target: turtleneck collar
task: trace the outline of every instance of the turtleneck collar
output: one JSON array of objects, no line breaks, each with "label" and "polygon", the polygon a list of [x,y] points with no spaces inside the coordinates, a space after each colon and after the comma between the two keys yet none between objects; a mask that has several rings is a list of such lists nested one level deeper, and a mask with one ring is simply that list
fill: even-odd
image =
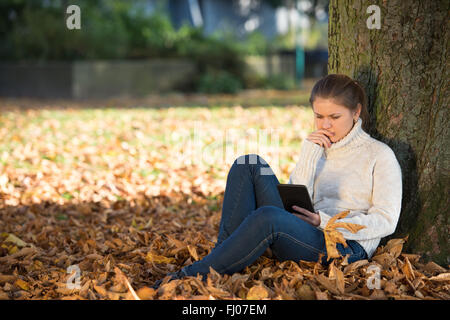
[{"label": "turtleneck collar", "polygon": [[325,154],[327,158],[335,154],[343,152],[349,149],[352,149],[361,145],[363,141],[370,137],[362,128],[362,121],[360,117],[353,127],[346,136],[345,136],[340,140],[332,144],[330,148],[325,149]]}]

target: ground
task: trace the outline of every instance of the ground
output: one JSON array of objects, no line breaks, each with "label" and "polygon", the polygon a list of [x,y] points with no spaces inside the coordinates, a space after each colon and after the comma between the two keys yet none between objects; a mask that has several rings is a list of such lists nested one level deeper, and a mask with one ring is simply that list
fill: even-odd
[{"label": "ground", "polygon": [[233,161],[240,155],[254,153],[261,155],[271,166],[281,183],[286,183],[296,163],[301,142],[312,129],[312,111],[307,105],[307,92],[262,92],[254,91],[235,96],[215,96],[171,94],[140,99],[119,99],[107,101],[50,101],[23,99],[0,99],[3,111],[0,122],[0,299],[351,299],[450,299],[449,271],[431,262],[424,265],[417,254],[401,252],[405,239],[393,239],[384,247],[380,247],[372,259],[349,264],[343,259],[337,259],[326,268],[315,262],[295,261],[279,262],[265,255],[240,273],[222,276],[212,271],[206,283],[194,277],[168,282],[155,291],[149,287],[158,279],[208,254],[216,240],[227,173]]}]

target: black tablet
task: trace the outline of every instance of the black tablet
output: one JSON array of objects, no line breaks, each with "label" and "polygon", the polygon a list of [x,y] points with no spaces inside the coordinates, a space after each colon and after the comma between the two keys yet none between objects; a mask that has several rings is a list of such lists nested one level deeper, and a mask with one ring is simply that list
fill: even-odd
[{"label": "black tablet", "polygon": [[290,184],[278,184],[277,187],[285,209],[287,211],[293,213],[302,214],[291,207],[295,205],[299,207],[307,209],[311,212],[315,213],[311,198],[307,189],[306,185]]}]

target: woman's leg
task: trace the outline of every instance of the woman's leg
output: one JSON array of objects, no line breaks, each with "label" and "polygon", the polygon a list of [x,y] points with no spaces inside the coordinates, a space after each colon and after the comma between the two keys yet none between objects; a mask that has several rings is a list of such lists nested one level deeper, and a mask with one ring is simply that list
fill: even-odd
[{"label": "woman's leg", "polygon": [[[254,154],[249,154],[238,157],[234,162],[229,171],[227,179],[225,191],[218,237],[215,247],[216,248],[235,231],[246,218],[256,209],[265,206],[275,206],[279,208],[284,208],[277,187],[279,181],[266,161],[258,155]],[[190,274],[186,273],[185,268],[168,274],[174,279],[183,277]],[[153,287],[158,288],[163,279],[156,281]],[[210,257],[209,259],[215,259]]]},{"label": "woman's leg", "polygon": [[222,209],[222,215],[220,223],[218,239],[216,245],[218,245],[231,235],[251,212],[259,207],[272,205],[283,209],[283,205],[276,186],[280,183],[276,176],[265,160],[258,155],[254,154],[249,154],[240,157],[235,160],[229,171],[225,191]]},{"label": "woman's leg", "polygon": [[[312,261],[318,261],[319,257],[323,254],[322,263],[327,264],[326,246],[323,232],[315,227],[283,209],[273,206],[263,206],[251,212],[231,235],[215,248],[203,259],[181,269],[184,276],[194,276],[198,274],[205,276],[209,273],[210,266],[221,274],[231,274],[240,271],[255,261],[270,246],[278,260],[290,260],[297,261],[301,260]],[[349,263],[368,257],[356,241],[347,241],[350,245],[345,248],[340,244],[336,247],[342,255],[350,254]]]},{"label": "woman's leg", "polygon": [[270,245],[276,257],[281,260],[302,260],[317,261],[320,254],[326,254],[323,232],[299,218],[284,210],[274,206],[263,206],[251,212],[231,235],[215,248],[204,258],[182,269],[183,273],[188,276],[197,274],[206,275],[211,267],[218,272],[230,274],[240,271],[260,257]]},{"label": "woman's leg", "polygon": [[[284,210],[282,202],[276,187],[279,183],[269,166],[262,158],[256,155],[248,155],[237,158],[228,174],[218,240],[214,249],[204,258],[171,274],[172,278],[181,278],[185,276],[200,274],[205,275],[209,273],[209,266],[220,273],[233,273],[241,270],[255,261],[269,246],[273,249],[276,257],[280,260],[298,260],[318,261],[320,255],[323,255],[322,263],[326,264],[326,249],[324,236],[322,231]],[[348,241],[348,248],[338,244],[337,249],[342,255],[350,254],[349,262],[367,258],[364,249],[355,241]],[[154,287],[158,287],[162,280],[158,280]]]}]

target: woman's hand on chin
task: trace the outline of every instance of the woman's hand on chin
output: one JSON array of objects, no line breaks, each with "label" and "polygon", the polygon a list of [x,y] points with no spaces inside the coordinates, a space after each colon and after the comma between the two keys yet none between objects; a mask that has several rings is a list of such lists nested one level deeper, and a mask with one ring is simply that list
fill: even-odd
[{"label": "woman's hand on chin", "polygon": [[331,140],[334,135],[334,133],[332,133],[325,129],[320,129],[311,133],[306,139],[323,147],[324,148],[330,148],[333,142]]}]

